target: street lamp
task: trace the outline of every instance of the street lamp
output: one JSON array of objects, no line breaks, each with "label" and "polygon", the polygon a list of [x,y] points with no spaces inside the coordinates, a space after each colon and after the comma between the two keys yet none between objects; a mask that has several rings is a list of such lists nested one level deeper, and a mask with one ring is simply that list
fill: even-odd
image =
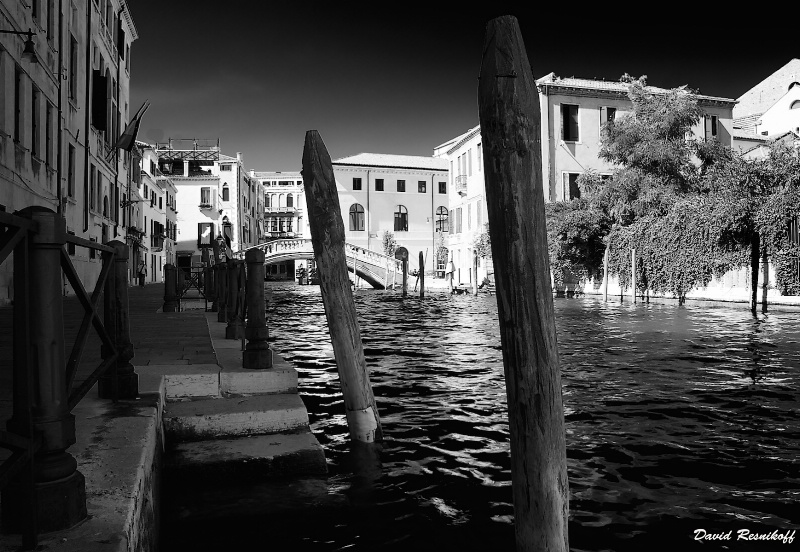
[{"label": "street lamp", "polygon": [[38,62],[38,60],[35,48],[35,44],[32,37],[36,34],[29,27],[29,31],[22,31],[0,30],[0,34],[26,35],[27,37],[24,44],[24,48],[22,53],[22,57],[33,63]]}]

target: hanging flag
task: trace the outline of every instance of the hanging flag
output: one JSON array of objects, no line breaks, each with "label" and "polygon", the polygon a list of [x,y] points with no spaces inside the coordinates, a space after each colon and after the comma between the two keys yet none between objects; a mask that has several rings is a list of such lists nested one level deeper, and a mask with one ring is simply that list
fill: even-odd
[{"label": "hanging flag", "polygon": [[128,124],[125,130],[114,145],[110,153],[115,152],[118,148],[127,152],[131,151],[135,143],[142,117],[151,104],[147,99],[142,105]]}]

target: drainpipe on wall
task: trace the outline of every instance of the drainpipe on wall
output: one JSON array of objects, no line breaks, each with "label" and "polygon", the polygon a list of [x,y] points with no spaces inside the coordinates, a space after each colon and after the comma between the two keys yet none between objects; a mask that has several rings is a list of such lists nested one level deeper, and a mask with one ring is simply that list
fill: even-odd
[{"label": "drainpipe on wall", "polygon": [[371,229],[370,202],[370,183],[369,181],[370,171],[368,168],[366,180],[367,192],[366,226],[367,232],[367,249],[370,249],[371,238],[370,237],[371,233]]},{"label": "drainpipe on wall", "polygon": [[86,56],[86,89],[85,94],[86,98],[85,115],[85,133],[84,140],[85,146],[84,189],[84,210],[83,232],[87,232],[89,229],[89,179],[90,155],[90,135],[91,113],[91,97],[92,93],[91,86],[92,61],[91,54],[92,39],[91,26],[91,14],[93,6],[93,2],[87,2]]},{"label": "drainpipe on wall", "polygon": [[[119,175],[119,148],[114,147],[115,172],[114,187],[113,191],[114,197],[114,237],[116,237],[118,232],[119,220],[120,214],[119,183],[118,179]],[[116,45],[117,53],[116,59],[117,63],[116,98],[116,102],[117,112],[111,116],[116,117],[119,115],[120,102],[121,58],[118,41]],[[117,32],[119,29],[121,17],[124,10],[124,5],[117,14],[118,27]],[[115,143],[119,136],[111,136]],[[120,132],[120,126],[118,123],[116,131]]]},{"label": "drainpipe on wall", "polygon": [[57,212],[63,219],[64,213],[62,198],[63,191],[62,186],[62,180],[63,172],[62,167],[63,129],[63,120],[62,95],[63,89],[62,85],[63,81],[63,48],[64,44],[63,21],[63,9],[62,0],[59,0],[58,4],[59,14],[59,25],[58,38],[59,44],[58,67],[58,108],[58,127],[57,150],[56,166],[57,178]]}]

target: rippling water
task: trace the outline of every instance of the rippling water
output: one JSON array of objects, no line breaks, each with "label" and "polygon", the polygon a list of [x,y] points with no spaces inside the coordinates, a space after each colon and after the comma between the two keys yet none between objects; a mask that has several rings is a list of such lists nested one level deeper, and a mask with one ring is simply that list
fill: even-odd
[{"label": "rippling water", "polygon": [[[800,313],[771,313],[754,320],[745,307],[714,308],[608,303],[589,298],[555,301],[565,405],[570,496],[570,545],[573,550],[650,550],[690,544],[696,527],[715,532],[748,528],[753,531],[797,529],[800,492]],[[386,440],[378,458],[365,459],[350,447],[333,355],[318,287],[275,284],[268,311],[273,347],[299,369],[301,394],[308,408],[313,430],[325,448],[330,470],[328,494],[345,498],[333,507],[299,510],[292,516],[239,519],[224,541],[242,549],[279,538],[285,544],[309,550],[513,550],[514,543],[506,401],[495,298],[439,295],[403,300],[388,292],[359,291],[356,296],[364,347]],[[778,543],[749,543],[748,550],[772,548]],[[207,535],[209,551],[220,542]]]}]

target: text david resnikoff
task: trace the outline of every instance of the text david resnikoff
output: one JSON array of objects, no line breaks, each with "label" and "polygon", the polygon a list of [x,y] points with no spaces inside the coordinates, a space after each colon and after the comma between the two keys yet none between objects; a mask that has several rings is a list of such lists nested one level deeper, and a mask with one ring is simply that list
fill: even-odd
[{"label": "text david resnikoff", "polygon": [[[778,541],[784,544],[793,542],[796,530],[781,532],[778,529],[771,532],[752,532],[748,529],[740,529],[736,531],[735,540],[756,541]],[[707,540],[716,540],[727,541],[734,540],[734,531],[730,530],[726,532],[713,533],[701,528],[694,530],[694,540],[698,541]]]}]

